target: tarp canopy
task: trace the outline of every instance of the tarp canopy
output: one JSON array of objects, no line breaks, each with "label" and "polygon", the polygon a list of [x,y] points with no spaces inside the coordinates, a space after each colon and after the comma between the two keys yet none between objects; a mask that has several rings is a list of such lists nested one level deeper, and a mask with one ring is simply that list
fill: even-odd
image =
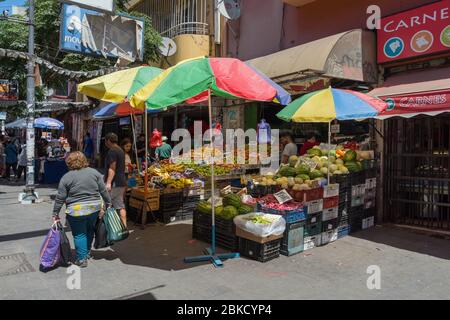
[{"label": "tarp canopy", "polygon": [[388,103],[388,109],[380,114],[377,118],[384,119],[397,116],[409,118],[419,115],[429,115],[431,116],[446,112],[450,112],[450,68],[438,68],[424,71],[417,71],[394,76],[387,79],[382,87],[372,90],[369,95],[380,98]]},{"label": "tarp canopy", "polygon": [[364,82],[375,83],[377,79],[375,52],[375,38],[373,33],[364,31],[360,29],[356,29],[320,39],[268,55],[247,61],[248,63],[279,83],[283,83],[297,80],[302,73],[309,74],[323,75],[329,77],[359,81]]}]

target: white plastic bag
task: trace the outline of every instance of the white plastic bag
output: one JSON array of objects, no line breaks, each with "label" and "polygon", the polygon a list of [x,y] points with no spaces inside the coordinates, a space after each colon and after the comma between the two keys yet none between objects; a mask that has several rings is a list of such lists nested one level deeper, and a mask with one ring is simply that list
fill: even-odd
[{"label": "white plastic bag", "polygon": [[[279,215],[265,214],[266,213],[257,212],[243,215],[239,215],[234,218],[234,222],[237,227],[253,234],[257,236],[263,237],[267,237],[273,235],[282,235],[284,232],[286,227],[286,223],[283,217]],[[256,216],[263,216],[267,219],[273,222],[269,224],[257,224],[250,220]]]}]

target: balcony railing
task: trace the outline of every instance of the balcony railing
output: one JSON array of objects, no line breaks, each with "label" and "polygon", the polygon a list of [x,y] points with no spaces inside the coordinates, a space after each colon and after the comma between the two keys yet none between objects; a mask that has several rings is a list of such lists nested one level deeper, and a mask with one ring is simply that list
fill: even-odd
[{"label": "balcony railing", "polygon": [[187,23],[182,23],[178,25],[174,26],[167,30],[162,32],[161,34],[163,37],[167,37],[172,38],[179,35],[185,34],[189,34],[208,35],[209,33],[209,28],[207,23],[195,22],[185,22]]}]

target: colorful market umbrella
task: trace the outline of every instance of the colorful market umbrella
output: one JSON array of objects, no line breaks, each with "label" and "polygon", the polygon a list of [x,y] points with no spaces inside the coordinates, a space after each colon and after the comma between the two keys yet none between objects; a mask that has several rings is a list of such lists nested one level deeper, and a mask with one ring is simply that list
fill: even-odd
[{"label": "colorful market umbrella", "polygon": [[[273,101],[277,95],[277,89],[269,82],[242,61],[230,58],[211,58],[201,57],[183,61],[161,73],[129,98],[131,105],[141,109],[159,109],[183,102],[194,97],[207,93],[209,116],[209,127],[213,128],[211,95],[215,95],[220,97],[258,101]],[[206,255],[197,257],[186,257],[184,262],[212,261],[214,265],[218,267],[223,266],[222,259],[227,259],[239,257],[239,253],[223,254],[216,255],[215,224],[215,209],[212,205],[212,223],[211,248],[206,249]],[[211,166],[211,193],[214,201],[215,189],[214,162],[210,160]],[[213,131],[210,129],[210,141],[213,141]]]},{"label": "colorful market umbrella", "polygon": [[163,70],[158,68],[146,66],[142,66],[125,70],[119,71],[103,76],[84,82],[78,85],[78,92],[94,98],[109,102],[120,103],[126,100],[127,97],[132,95],[145,84],[160,74]]},{"label": "colorful market umbrella", "polygon": [[[288,122],[328,122],[328,145],[331,145],[331,121],[335,119],[340,120],[353,120],[371,118],[375,117],[387,108],[387,103],[381,100],[362,93],[350,90],[336,89],[329,87],[329,88],[309,93],[294,101],[288,105],[281,111],[277,115],[278,118]],[[330,163],[328,160],[328,184],[330,181],[329,169]]]},{"label": "colorful market umbrella", "polygon": [[[97,120],[103,120],[118,117],[123,117],[133,115],[139,115],[143,114],[143,111],[132,107],[129,102],[125,102],[121,103],[113,103],[109,104],[102,108],[94,114],[93,118]],[[148,110],[147,113],[154,113],[158,112],[158,110]]]},{"label": "colorful market umbrella", "polygon": [[207,91],[216,96],[234,99],[241,99],[257,101],[273,101],[277,95],[277,89],[246,64],[238,59],[228,58],[214,58],[200,57],[183,61],[172,67],[166,70],[145,85],[129,98],[131,105],[140,109],[159,109],[171,106],[200,95],[207,95]]},{"label": "colorful market umbrella", "polygon": [[[44,129],[51,130],[63,130],[64,128],[64,124],[58,120],[52,118],[42,117],[40,118],[36,118],[34,122],[34,128]],[[6,125],[5,124],[5,128],[10,129],[26,129],[27,125],[27,119],[19,119],[17,120]]]},{"label": "colorful market umbrella", "polygon": [[340,120],[347,120],[373,118],[383,111],[387,108],[387,104],[381,100],[356,91],[330,88],[313,92],[305,95],[289,104],[277,114],[277,117],[285,121],[291,122],[330,122],[335,119]]}]

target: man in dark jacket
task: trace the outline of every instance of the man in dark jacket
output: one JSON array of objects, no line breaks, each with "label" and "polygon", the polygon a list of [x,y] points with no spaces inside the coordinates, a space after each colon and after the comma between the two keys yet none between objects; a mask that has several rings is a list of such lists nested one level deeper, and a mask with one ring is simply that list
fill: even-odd
[{"label": "man in dark jacket", "polygon": [[12,168],[15,178],[17,175],[17,169],[18,155],[18,151],[15,143],[13,143],[8,137],[7,142],[5,149],[6,161],[6,167],[5,178],[8,179],[10,178],[10,171]]}]

